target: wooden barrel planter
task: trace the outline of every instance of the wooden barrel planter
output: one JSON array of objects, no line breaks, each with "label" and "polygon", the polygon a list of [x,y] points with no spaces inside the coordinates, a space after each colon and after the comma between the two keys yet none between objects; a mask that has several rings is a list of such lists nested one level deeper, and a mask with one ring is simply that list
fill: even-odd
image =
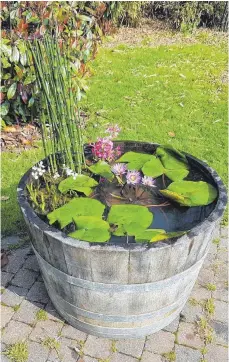
[{"label": "wooden barrel planter", "polygon": [[[24,218],[32,237],[32,245],[37,258],[48,293],[56,309],[63,318],[73,326],[87,333],[102,337],[118,339],[125,338],[139,338],[157,332],[169,324],[178,316],[185,304],[196,281],[199,272],[208,251],[215,230],[221,218],[227,202],[226,190],[221,180],[214,170],[204,163],[189,155],[186,155],[190,164],[198,168],[218,190],[218,198],[208,216],[183,236],[151,244],[140,244],[136,243],[124,244],[107,243],[95,244],[74,239],[41,220],[35,213],[27,201],[25,194],[25,190],[30,170],[22,177],[18,187],[18,199]],[[150,152],[157,146],[148,143],[120,142],[121,145],[130,150]]]}]

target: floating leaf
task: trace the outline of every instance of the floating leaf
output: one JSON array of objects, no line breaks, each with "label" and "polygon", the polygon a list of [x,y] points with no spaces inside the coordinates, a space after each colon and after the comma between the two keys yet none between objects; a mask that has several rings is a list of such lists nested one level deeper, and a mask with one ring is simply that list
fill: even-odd
[{"label": "floating leaf", "polygon": [[154,237],[166,232],[162,229],[149,229],[147,230],[143,230],[135,235],[135,238],[136,242],[140,242],[149,241]]},{"label": "floating leaf", "polygon": [[65,227],[67,225],[72,222],[73,218],[77,217],[78,216],[94,216],[99,217],[101,218],[104,211],[105,207],[102,203],[97,200],[92,199],[88,198],[84,198],[80,197],[82,198],[75,198],[70,201],[70,202],[48,214],[47,216],[49,220],[50,224],[52,224],[57,221],[60,223],[61,228]]},{"label": "floating leaf", "polygon": [[88,167],[91,172],[95,174],[97,174],[109,180],[112,180],[114,176],[111,170],[111,167],[107,162],[103,161],[98,161],[98,162],[89,167]]},{"label": "floating leaf", "polygon": [[176,169],[172,170],[165,170],[165,174],[170,180],[174,181],[178,181],[182,180],[189,174],[189,170],[185,169]]},{"label": "floating leaf", "polygon": [[84,193],[87,196],[91,194],[92,192],[92,187],[94,187],[99,183],[92,178],[88,176],[84,175],[77,175],[75,179],[71,176],[67,178],[60,182],[58,188],[61,193],[66,193],[71,190],[73,190]]},{"label": "floating leaf", "polygon": [[177,181],[179,182],[174,182],[170,184],[166,190],[159,190],[163,195],[177,202],[181,205],[188,206],[201,206],[208,205],[216,199],[218,193],[216,189],[211,185],[205,182],[201,181],[196,182],[192,181]]},{"label": "floating leaf", "polygon": [[151,160],[145,163],[142,169],[142,173],[143,171],[144,175],[149,176],[154,178],[162,175],[164,172],[165,171],[163,166],[160,160],[154,156],[151,156]]},{"label": "floating leaf", "polygon": [[92,242],[104,242],[108,241],[110,237],[110,233],[106,230],[104,229],[97,228],[93,229],[85,230],[86,229],[77,230],[67,235],[69,236],[79,240],[82,240]]},{"label": "floating leaf", "polygon": [[78,230],[74,232],[69,234],[69,236],[79,239],[92,242],[104,242],[108,240],[109,240],[110,236],[109,229],[110,228],[109,224],[105,221],[98,217],[90,216],[80,216],[72,219],[74,220],[74,221]]},{"label": "floating leaf", "polygon": [[166,232],[165,230],[161,229],[147,229],[149,230],[144,230],[143,232],[136,235],[135,238],[136,242],[147,242],[145,241],[151,242],[155,242],[165,240],[169,238],[172,238],[184,235],[187,232],[182,231],[172,232]]},{"label": "floating leaf", "polygon": [[111,224],[117,225],[118,227],[114,233],[114,234],[119,236],[124,235],[127,230],[131,231],[131,235],[140,230],[139,228],[145,229],[151,225],[153,219],[153,215],[146,207],[137,205],[113,205],[110,210],[108,216],[108,222]]},{"label": "floating leaf", "polygon": [[14,97],[17,87],[17,83],[13,83],[9,88],[7,93],[7,97],[8,99],[12,99]]},{"label": "floating leaf", "polygon": [[164,147],[158,147],[156,151],[157,156],[159,157],[165,169],[175,170],[178,169],[188,169],[188,163],[185,156],[180,152],[171,146],[166,146]]},{"label": "floating leaf", "polygon": [[128,169],[131,170],[138,170],[142,168],[144,164],[152,158],[152,155],[148,154],[134,152],[130,151],[121,156],[116,162],[124,162],[128,163]]}]

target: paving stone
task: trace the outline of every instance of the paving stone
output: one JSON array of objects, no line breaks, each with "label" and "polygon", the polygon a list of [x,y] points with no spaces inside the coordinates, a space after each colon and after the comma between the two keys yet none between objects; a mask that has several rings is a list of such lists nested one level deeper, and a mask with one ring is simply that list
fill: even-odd
[{"label": "paving stone", "polygon": [[156,354],[154,354],[148,351],[144,351],[142,355],[141,362],[162,362],[163,360],[161,356]]},{"label": "paving stone", "polygon": [[210,324],[213,329],[214,329],[215,335],[215,342],[220,344],[227,345],[228,343],[228,325],[229,324],[216,321],[211,321]]},{"label": "paving stone", "polygon": [[220,247],[218,252],[217,255],[217,259],[221,260],[220,261],[228,263],[228,249],[224,247]]},{"label": "paving stone", "polygon": [[229,245],[229,238],[228,237],[224,237],[220,239],[220,247],[228,247]]},{"label": "paving stone", "polygon": [[213,270],[211,270],[206,268],[202,268],[199,274],[198,278],[198,282],[202,285],[204,285],[208,283],[213,283],[214,281],[214,274]]},{"label": "paving stone", "polygon": [[31,324],[35,322],[36,320],[36,314],[42,307],[42,305],[40,305],[40,307],[35,305],[28,301],[24,300],[21,304],[19,310],[14,314],[13,319],[16,320],[26,323]]},{"label": "paving stone", "polygon": [[137,339],[135,340],[118,340],[115,345],[118,351],[119,352],[139,358],[141,357],[145,342],[145,339]]},{"label": "paving stone", "polygon": [[2,342],[8,344],[13,344],[19,341],[25,340],[28,337],[32,330],[32,328],[26,324],[17,321],[11,320],[7,326],[2,336]]},{"label": "paving stone", "polygon": [[178,342],[179,344],[183,344],[190,347],[197,348],[201,348],[203,347],[203,343],[199,336],[196,332],[196,326],[190,323],[180,322],[177,335]]},{"label": "paving stone", "polygon": [[187,322],[193,323],[200,319],[200,318],[203,314],[202,307],[199,305],[191,305],[188,301],[185,306],[181,312],[181,317],[182,321]]},{"label": "paving stone", "polygon": [[11,288],[7,288],[4,293],[3,293],[1,297],[1,301],[8,306],[10,306],[12,307],[16,305],[20,305],[22,302],[24,298],[23,296],[19,296],[15,291],[10,289]]},{"label": "paving stone", "polygon": [[41,344],[34,342],[29,342],[28,344],[28,348],[29,356],[27,362],[46,362],[47,358],[48,358],[49,350],[41,345]]},{"label": "paving stone", "polygon": [[129,356],[119,353],[114,353],[116,354],[113,354],[109,360],[109,362],[138,362],[139,360],[133,357]]},{"label": "paving stone", "polygon": [[9,285],[7,289],[9,290],[18,296],[22,297],[26,297],[26,296],[28,293],[29,289],[21,287],[20,287],[13,285]]},{"label": "paving stone", "polygon": [[1,355],[1,362],[12,362],[12,360],[8,359],[7,356],[3,355]]},{"label": "paving stone", "polygon": [[7,285],[11,280],[14,276],[14,274],[12,273],[2,271],[1,274],[1,286],[3,287],[7,286]]},{"label": "paving stone", "polygon": [[2,305],[1,308],[1,328],[5,327],[8,322],[9,322],[12,317],[14,313],[14,312],[13,308],[5,306]]},{"label": "paving stone", "polygon": [[53,321],[48,320],[46,321],[38,321],[30,336],[30,340],[37,342],[40,342],[47,338],[47,337],[56,338],[59,336],[62,327],[62,323],[55,322]]},{"label": "paving stone", "polygon": [[[177,345],[175,346],[176,362],[200,362],[201,360],[202,355],[201,355],[200,351],[187,347],[179,345]],[[209,362],[208,359],[207,361]],[[223,362],[222,360],[221,362]]]},{"label": "paving stone", "polygon": [[148,337],[147,338],[145,346],[145,350],[158,354],[161,354],[169,352],[173,349],[174,345],[175,337],[173,333],[162,331],[160,331]]},{"label": "paving stone", "polygon": [[48,315],[48,317],[49,319],[61,322],[65,321],[63,319],[58,313],[52,303],[50,299],[48,303],[45,308],[45,309]]},{"label": "paving stone", "polygon": [[221,282],[227,282],[228,280],[228,264],[222,261],[221,262],[217,262],[216,265],[218,265],[218,267],[215,274],[215,283],[216,285]]},{"label": "paving stone", "polygon": [[100,338],[90,335],[89,335],[84,346],[83,350],[84,354],[88,355],[92,357],[98,358],[105,359],[109,357],[111,353],[111,348],[112,344],[111,340],[106,339],[104,338]]},{"label": "paving stone", "polygon": [[221,237],[226,238],[228,238],[229,234],[229,228],[227,227],[221,227],[220,231]]},{"label": "paving stone", "polygon": [[12,273],[16,273],[22,266],[26,258],[30,251],[30,247],[26,247],[28,248],[21,248],[16,250],[12,252],[12,254],[8,256],[9,261],[7,265],[3,268],[3,272],[4,271]]},{"label": "paving stone", "polygon": [[36,281],[30,290],[27,296],[27,299],[31,301],[34,301],[44,303],[44,304],[49,302],[49,300],[50,300],[46,290],[45,286],[43,282],[40,282]]},{"label": "paving stone", "polygon": [[69,325],[64,325],[64,326],[61,332],[62,337],[70,338],[71,339],[81,341],[85,341],[87,337],[87,334],[83,332],[82,332],[75,328]]},{"label": "paving stone", "polygon": [[20,269],[12,280],[11,283],[17,286],[27,288],[31,288],[31,287],[37,279],[38,273],[27,269]]},{"label": "paving stone", "polygon": [[80,358],[77,362],[98,362],[98,359],[93,358],[88,356],[84,356]]},{"label": "paving stone", "polygon": [[216,300],[215,301],[215,312],[213,318],[213,319],[218,321],[225,322],[228,320],[228,303],[222,301]]},{"label": "paving stone", "polygon": [[228,348],[222,346],[212,345],[208,345],[207,348],[207,353],[205,356],[206,361],[209,362],[228,362]]},{"label": "paving stone", "polygon": [[19,242],[21,238],[20,236],[16,235],[11,235],[13,236],[9,236],[2,238],[1,243],[1,248],[4,248],[5,249],[12,245],[17,245]]},{"label": "paving stone", "polygon": [[37,272],[40,272],[39,263],[38,265],[37,259],[35,255],[32,255],[28,257],[25,262],[23,266],[23,268],[29,269]]},{"label": "paving stone", "polygon": [[180,314],[175,320],[163,329],[165,331],[171,332],[174,333],[177,331],[180,319]]},{"label": "paving stone", "polygon": [[217,283],[216,287],[216,291],[213,291],[213,295],[212,293],[214,299],[220,300],[226,302],[228,302],[228,288],[227,288],[225,283],[224,282],[220,282],[218,283]]},{"label": "paving stone", "polygon": [[50,353],[48,357],[48,361],[51,362],[55,362],[59,361],[64,362],[76,362],[79,356],[77,352],[78,349],[80,349],[76,341],[65,338],[61,338],[57,340],[60,344],[60,348],[57,351],[53,349]]}]

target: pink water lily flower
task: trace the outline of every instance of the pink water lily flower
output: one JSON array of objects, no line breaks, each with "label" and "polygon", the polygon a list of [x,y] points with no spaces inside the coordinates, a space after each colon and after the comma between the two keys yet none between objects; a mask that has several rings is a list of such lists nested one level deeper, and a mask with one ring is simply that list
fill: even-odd
[{"label": "pink water lily flower", "polygon": [[155,187],[156,187],[155,183],[155,179],[151,178],[153,177],[148,176],[144,176],[142,179],[142,184],[146,186]]},{"label": "pink water lily flower", "polygon": [[122,163],[116,163],[111,169],[114,174],[120,176],[120,175],[124,175],[126,173],[127,169],[126,165]]},{"label": "pink water lily flower", "polygon": [[135,170],[131,171],[128,171],[126,177],[127,184],[134,185],[136,185],[140,183],[141,181],[141,176],[139,172]]}]

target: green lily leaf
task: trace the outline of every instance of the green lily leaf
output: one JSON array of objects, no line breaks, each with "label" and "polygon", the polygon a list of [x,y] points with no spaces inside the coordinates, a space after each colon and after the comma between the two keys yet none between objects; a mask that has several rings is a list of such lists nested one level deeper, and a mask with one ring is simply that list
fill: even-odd
[{"label": "green lily leaf", "polygon": [[17,87],[17,83],[13,83],[9,88],[7,93],[7,97],[8,99],[12,99],[14,97]]},{"label": "green lily leaf", "polygon": [[168,234],[165,230],[161,229],[147,229],[149,230],[145,230],[141,233],[137,234],[135,238],[136,242],[144,242],[148,241],[149,242],[155,242],[165,240],[169,238],[177,237],[185,234],[187,232],[183,231],[173,232],[168,232]]},{"label": "green lily leaf", "polygon": [[103,161],[98,161],[98,162],[89,167],[88,167],[91,172],[95,174],[97,174],[109,180],[111,180],[115,177],[114,176],[111,170],[111,167],[107,162]]},{"label": "green lily leaf", "polygon": [[166,168],[165,173],[165,174],[170,180],[174,181],[178,181],[182,180],[189,174],[189,170],[185,169],[181,169],[167,170]]},{"label": "green lily leaf", "polygon": [[135,235],[135,238],[136,242],[140,242],[149,241],[153,238],[166,232],[162,229],[146,229],[148,230],[143,230]]},{"label": "green lily leaf", "polygon": [[105,242],[105,241],[109,240],[110,236],[109,229],[110,228],[109,224],[105,221],[98,217],[92,216],[79,216],[72,219],[74,220],[74,221],[78,230],[74,232],[69,234],[69,236],[79,239],[92,242]]},{"label": "green lily leaf", "polygon": [[177,181],[179,182],[174,182],[169,185],[167,189],[160,191],[163,195],[177,202],[181,205],[188,206],[202,206],[207,205],[213,202],[216,198],[218,194],[216,188],[211,185],[205,182],[201,181],[196,182],[192,181]]},{"label": "green lily leaf", "polygon": [[76,225],[77,229],[93,229],[98,228],[102,229],[109,230],[110,227],[108,223],[104,220],[98,217],[94,216],[77,216],[79,217],[74,217],[73,219]]},{"label": "green lily leaf", "polygon": [[72,222],[73,218],[77,217],[78,216],[95,216],[101,218],[104,211],[105,207],[102,203],[97,200],[92,199],[88,198],[84,198],[80,197],[81,198],[75,198],[70,201],[70,202],[48,214],[47,216],[49,220],[50,224],[52,224],[57,221],[60,223],[61,228],[63,228]]},{"label": "green lily leaf", "polygon": [[151,156],[151,159],[143,165],[142,172],[145,174],[143,175],[149,176],[155,178],[162,175],[165,171],[163,166],[160,160],[154,156]]},{"label": "green lily leaf", "polygon": [[168,149],[169,148],[166,149],[162,147],[158,147],[156,151],[157,156],[159,157],[162,163],[162,164],[166,170],[173,170],[184,169],[188,170],[188,163],[185,157],[178,151],[172,148]]},{"label": "green lily leaf", "polygon": [[[129,230],[133,235],[134,230],[139,231],[140,226],[143,230],[151,225],[153,219],[153,215],[146,207],[137,205],[113,205],[110,210],[108,216],[107,221],[111,224],[117,225],[118,227],[114,233],[114,235],[118,235],[120,236],[125,234]],[[135,229],[134,228],[134,224],[136,224]]]},{"label": "green lily leaf", "polygon": [[109,240],[110,238],[110,234],[107,230],[98,228],[93,228],[95,229],[89,229],[87,230],[83,229],[77,230],[67,235],[69,236],[79,240],[87,241],[92,242],[105,242]]},{"label": "green lily leaf", "polygon": [[130,151],[121,156],[116,162],[124,162],[128,163],[128,166],[127,166],[129,170],[138,170],[142,168],[144,164],[152,158],[152,155],[148,154],[134,152]]},{"label": "green lily leaf", "polygon": [[97,181],[90,177],[85,175],[77,175],[75,179],[71,176],[67,178],[60,182],[58,188],[60,192],[66,194],[69,190],[73,190],[84,193],[87,196],[91,194],[92,192],[92,187],[94,187],[98,185]]}]

